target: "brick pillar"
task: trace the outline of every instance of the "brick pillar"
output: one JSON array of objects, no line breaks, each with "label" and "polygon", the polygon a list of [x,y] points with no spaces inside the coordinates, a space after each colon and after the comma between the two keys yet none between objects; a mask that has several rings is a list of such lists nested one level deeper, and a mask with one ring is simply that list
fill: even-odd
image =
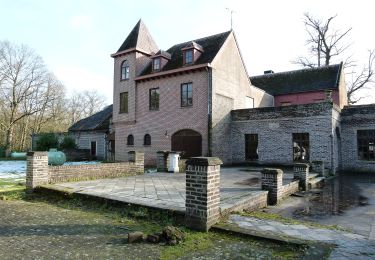
[{"label": "brick pillar", "polygon": [[135,151],[129,151],[128,154],[128,161],[131,162],[135,163],[135,165],[139,166],[139,172],[137,173],[144,173],[144,154],[143,152]]},{"label": "brick pillar", "polygon": [[28,190],[32,190],[38,186],[45,184],[48,184],[49,179],[48,170],[48,153],[46,152],[28,152],[27,155],[27,159],[26,182],[26,189]]},{"label": "brick pillar", "polygon": [[293,168],[294,170],[294,178],[295,180],[299,180],[299,185],[301,190],[306,191],[308,190],[309,174],[309,165],[305,163],[295,163]]},{"label": "brick pillar", "polygon": [[169,152],[167,151],[158,151],[157,154],[157,171],[160,172],[167,172],[168,170],[168,156]]},{"label": "brick pillar", "polygon": [[266,168],[261,171],[262,177],[262,190],[267,190],[269,191],[268,196],[268,204],[272,205],[276,205],[282,197],[283,175],[283,171],[280,169],[268,168]]},{"label": "brick pillar", "polygon": [[322,176],[325,177],[325,166],[324,161],[313,161],[311,162],[312,166],[312,170]]},{"label": "brick pillar", "polygon": [[220,216],[220,166],[222,162],[219,158],[213,157],[194,157],[186,161],[186,200],[185,204],[186,208],[185,222],[187,227],[202,231],[208,231],[210,227],[216,223]]}]

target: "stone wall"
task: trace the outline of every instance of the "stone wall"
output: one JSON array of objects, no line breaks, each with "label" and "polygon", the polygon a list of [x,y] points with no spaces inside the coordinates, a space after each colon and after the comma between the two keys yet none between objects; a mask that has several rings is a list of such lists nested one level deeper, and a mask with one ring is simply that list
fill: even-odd
[{"label": "stone wall", "polygon": [[283,107],[276,107],[236,110],[232,111],[232,128],[231,132],[232,148],[232,163],[241,163],[245,162],[245,134],[258,134],[258,151],[259,159],[256,163],[265,164],[287,164],[291,165],[293,162],[293,133],[309,133],[310,153],[310,161],[324,161],[326,166],[330,169],[332,160],[331,153],[335,153],[331,146],[332,126],[332,119],[333,111],[340,109],[337,106],[327,102],[304,105],[295,105]]},{"label": "stone wall", "polygon": [[59,166],[48,166],[48,175],[49,183],[53,184],[53,183],[73,181],[91,180],[96,179],[112,178],[128,176],[137,175],[143,173],[143,166],[132,162],[124,162],[120,163],[107,163],[88,165]]},{"label": "stone wall", "polygon": [[371,129],[375,130],[375,104],[370,105],[363,105],[344,107],[341,114],[341,130],[342,170],[347,171],[352,171],[375,172],[375,161],[360,160],[358,156],[357,130],[367,130]]},{"label": "stone wall", "polygon": [[143,153],[137,152],[129,152],[129,162],[119,163],[108,163],[89,165],[61,166],[48,166],[48,159],[47,152],[29,152],[27,155],[26,188],[31,190],[41,185],[62,182],[87,180],[119,177],[135,175],[144,173],[144,157]]}]

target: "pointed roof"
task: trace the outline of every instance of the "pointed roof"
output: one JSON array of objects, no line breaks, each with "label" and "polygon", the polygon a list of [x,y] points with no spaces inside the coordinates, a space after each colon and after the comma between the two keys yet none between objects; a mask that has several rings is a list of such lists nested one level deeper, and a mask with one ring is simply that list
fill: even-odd
[{"label": "pointed roof", "polygon": [[157,52],[159,50],[156,44],[143,21],[140,19],[127,37],[121,46],[116,53],[116,54],[130,49],[134,49],[139,50],[145,52],[149,54]]},{"label": "pointed roof", "polygon": [[[230,34],[231,30],[226,32],[206,37],[192,41],[177,44],[168,49],[167,52],[172,56],[169,62],[159,71],[166,72],[172,70],[178,69],[183,67],[183,48],[187,46],[193,46],[192,43],[193,41],[196,45],[194,46],[199,46],[203,51],[199,58],[194,62],[194,65],[201,65],[211,63],[216,56],[219,51]],[[145,76],[149,74],[153,74],[152,68],[152,64],[150,63],[141,74],[140,76]]]}]

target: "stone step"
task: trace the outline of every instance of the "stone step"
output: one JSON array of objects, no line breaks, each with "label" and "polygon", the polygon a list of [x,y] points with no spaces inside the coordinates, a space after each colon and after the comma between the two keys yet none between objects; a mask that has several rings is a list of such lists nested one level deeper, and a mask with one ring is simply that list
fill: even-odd
[{"label": "stone step", "polygon": [[222,216],[226,216],[233,212],[240,212],[246,209],[250,211],[266,207],[267,205],[267,199],[268,191],[252,191],[247,194],[239,196],[237,196],[222,200],[220,206],[220,212]]},{"label": "stone step", "polygon": [[309,176],[309,180],[313,179],[319,176],[319,174],[317,173],[310,173]]},{"label": "stone step", "polygon": [[323,183],[324,185],[325,178],[323,177],[316,177],[314,178],[309,180],[309,189],[318,188],[322,187]]}]

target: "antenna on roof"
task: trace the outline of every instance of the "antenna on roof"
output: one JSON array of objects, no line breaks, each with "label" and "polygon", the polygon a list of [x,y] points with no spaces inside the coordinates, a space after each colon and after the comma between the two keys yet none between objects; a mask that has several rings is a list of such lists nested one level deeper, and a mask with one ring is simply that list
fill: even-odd
[{"label": "antenna on roof", "polygon": [[229,8],[226,8],[226,11],[227,9],[230,13],[230,16],[231,30],[233,29],[233,14],[235,11]]}]

